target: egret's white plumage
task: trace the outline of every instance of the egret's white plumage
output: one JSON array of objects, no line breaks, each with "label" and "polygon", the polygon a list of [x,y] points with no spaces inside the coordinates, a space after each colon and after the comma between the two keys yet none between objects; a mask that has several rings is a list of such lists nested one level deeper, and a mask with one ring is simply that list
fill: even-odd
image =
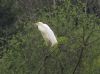
[{"label": "egret's white plumage", "polygon": [[56,45],[58,43],[55,35],[54,34],[54,33],[47,24],[45,24],[41,22],[37,22],[36,24],[38,27],[38,28],[42,35],[47,45],[51,44],[49,45],[53,46]]}]

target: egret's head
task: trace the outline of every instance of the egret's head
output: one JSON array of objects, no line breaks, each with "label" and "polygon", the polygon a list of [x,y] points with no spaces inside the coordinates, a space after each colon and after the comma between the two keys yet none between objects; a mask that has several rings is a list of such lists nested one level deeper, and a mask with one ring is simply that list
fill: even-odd
[{"label": "egret's head", "polygon": [[36,26],[44,24],[42,22],[38,22],[34,24],[36,25]]}]

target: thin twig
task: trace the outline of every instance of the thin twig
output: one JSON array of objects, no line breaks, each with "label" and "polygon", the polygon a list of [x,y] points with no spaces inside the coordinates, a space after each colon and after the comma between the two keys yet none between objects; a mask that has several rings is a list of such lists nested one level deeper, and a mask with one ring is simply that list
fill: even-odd
[{"label": "thin twig", "polygon": [[82,58],[84,48],[82,47],[80,54],[79,59],[74,69],[73,74],[75,74],[75,72],[78,66],[79,65]]},{"label": "thin twig", "polygon": [[38,72],[38,74],[42,74],[40,73],[45,64],[45,62],[48,58],[49,56],[50,58],[50,54],[45,56],[44,57],[44,58],[41,64],[41,66]]}]

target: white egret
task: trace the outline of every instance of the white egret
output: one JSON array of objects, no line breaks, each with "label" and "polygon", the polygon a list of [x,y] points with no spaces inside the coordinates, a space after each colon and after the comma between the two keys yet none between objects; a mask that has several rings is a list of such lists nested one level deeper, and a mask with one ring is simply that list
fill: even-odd
[{"label": "white egret", "polygon": [[55,35],[54,34],[54,33],[48,25],[42,22],[38,22],[34,24],[38,26],[38,29],[41,33],[46,43],[46,45],[50,45],[52,47],[58,43]]}]

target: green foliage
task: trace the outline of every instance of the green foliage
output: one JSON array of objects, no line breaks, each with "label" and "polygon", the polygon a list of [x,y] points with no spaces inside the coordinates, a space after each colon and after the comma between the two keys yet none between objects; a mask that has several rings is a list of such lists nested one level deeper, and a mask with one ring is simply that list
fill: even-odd
[{"label": "green foliage", "polygon": [[[85,4],[80,3],[82,2],[77,3],[79,4],[73,5],[70,0],[66,0],[62,5],[58,6],[54,9],[51,8],[47,9],[48,8],[41,9],[36,11],[38,11],[37,15],[37,19],[34,21],[30,21],[30,19],[28,18],[23,18],[22,20],[18,21],[16,26],[17,30],[16,34],[12,36],[13,37],[9,40],[8,41],[8,48],[5,48],[8,50],[4,55],[2,59],[0,59],[0,74],[72,74],[73,71],[79,59],[80,53],[80,52],[83,48],[83,52],[81,61],[75,73],[80,74],[98,74],[100,73],[99,68],[100,70],[100,33],[100,19],[98,18],[93,14],[87,14],[85,11]],[[34,27],[33,23],[37,21],[41,21],[48,24],[54,32],[57,37],[58,41],[58,45],[52,48],[46,46],[40,32]]]},{"label": "green foliage", "polygon": [[16,33],[16,24],[17,18],[20,12],[19,13],[19,8],[18,8],[16,3],[15,0],[0,0],[0,58],[2,58],[3,54],[4,51],[5,53],[5,48],[8,47],[8,42],[7,44],[8,39],[10,39],[12,35]]},{"label": "green foliage", "polygon": [[[17,5],[16,5],[14,0],[8,0],[10,1],[6,0],[1,0],[0,3],[0,22],[1,26],[0,24],[1,29],[5,30],[9,30],[7,28],[11,29],[13,27],[14,29],[14,24],[16,21],[17,17],[17,13],[19,13],[18,10],[18,9]],[[6,17],[6,18],[5,19],[5,17]],[[8,33],[9,33],[9,32],[8,31]]]}]

